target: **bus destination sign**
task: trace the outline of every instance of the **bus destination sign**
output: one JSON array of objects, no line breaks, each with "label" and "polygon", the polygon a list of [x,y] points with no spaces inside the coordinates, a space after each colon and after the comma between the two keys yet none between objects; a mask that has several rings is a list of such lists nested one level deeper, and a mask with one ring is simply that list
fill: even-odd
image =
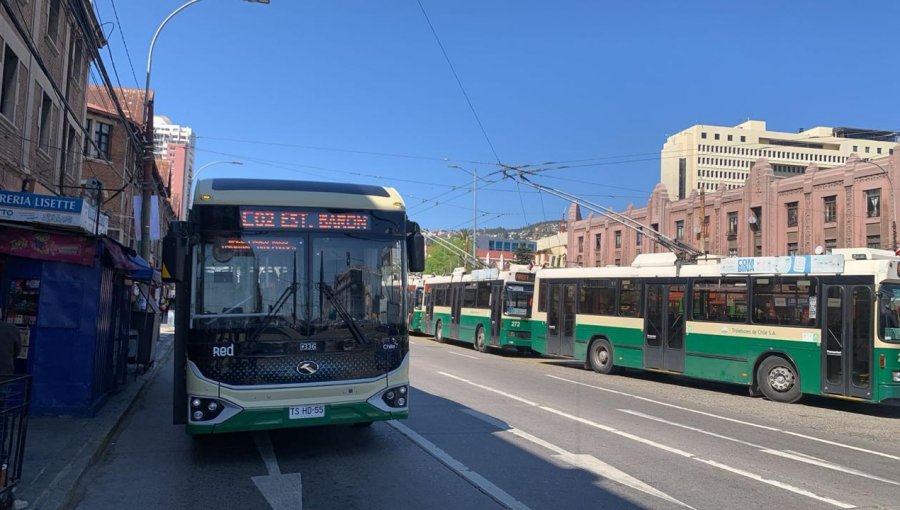
[{"label": "bus destination sign", "polygon": [[335,213],[317,209],[251,208],[242,207],[240,211],[241,228],[250,230],[311,231],[371,231],[371,219],[369,214],[357,212],[347,213]]},{"label": "bus destination sign", "polygon": [[520,282],[535,282],[535,273],[526,273],[516,272],[515,275],[515,281]]}]

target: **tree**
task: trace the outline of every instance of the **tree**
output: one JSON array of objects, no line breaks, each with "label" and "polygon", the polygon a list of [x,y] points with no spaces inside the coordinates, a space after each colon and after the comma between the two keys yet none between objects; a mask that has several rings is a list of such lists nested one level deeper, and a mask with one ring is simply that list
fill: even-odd
[{"label": "tree", "polygon": [[528,264],[533,262],[534,255],[532,251],[527,248],[527,246],[521,245],[514,251],[514,259],[515,263],[520,264]]},{"label": "tree", "polygon": [[[456,253],[438,243],[430,240],[427,244],[427,254],[425,266],[425,272],[430,274],[445,275],[450,274],[453,269],[464,266],[464,261],[462,255]],[[461,238],[452,238],[444,240],[458,247],[461,251],[465,251],[465,240]]]}]

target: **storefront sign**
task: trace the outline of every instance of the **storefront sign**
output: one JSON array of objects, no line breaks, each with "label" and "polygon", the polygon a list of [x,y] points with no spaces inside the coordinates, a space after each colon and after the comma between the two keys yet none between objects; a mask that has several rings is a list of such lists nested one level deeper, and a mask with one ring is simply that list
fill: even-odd
[{"label": "storefront sign", "polygon": [[108,227],[108,217],[102,214],[97,219],[97,209],[92,205],[79,198],[75,198],[5,191],[0,190],[0,221],[5,221],[23,223],[39,223],[67,227],[73,227],[92,234],[106,234]]},{"label": "storefront sign", "polygon": [[87,237],[55,234],[10,228],[0,231],[0,253],[21,257],[92,266],[94,262],[96,241]]}]

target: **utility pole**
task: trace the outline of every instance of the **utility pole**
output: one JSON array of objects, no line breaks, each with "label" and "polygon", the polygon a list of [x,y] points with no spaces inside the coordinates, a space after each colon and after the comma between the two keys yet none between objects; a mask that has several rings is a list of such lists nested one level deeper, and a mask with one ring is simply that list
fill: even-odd
[{"label": "utility pole", "polygon": [[472,176],[473,176],[472,192],[473,196],[473,223],[472,246],[472,254],[473,260],[477,260],[477,227],[477,169],[473,168]]}]

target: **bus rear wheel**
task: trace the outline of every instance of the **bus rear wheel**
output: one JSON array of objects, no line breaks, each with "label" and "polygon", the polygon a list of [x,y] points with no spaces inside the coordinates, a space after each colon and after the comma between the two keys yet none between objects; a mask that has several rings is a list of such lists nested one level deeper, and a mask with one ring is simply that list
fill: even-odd
[{"label": "bus rear wheel", "polygon": [[619,372],[621,368],[614,365],[613,352],[610,344],[606,339],[600,338],[593,341],[589,347],[588,356],[588,361],[591,369],[598,373],[605,374],[614,374]]},{"label": "bus rear wheel", "polygon": [[790,361],[780,356],[771,356],[762,361],[757,371],[757,380],[759,388],[763,395],[770,400],[785,403],[793,403],[801,398],[800,380],[796,370]]},{"label": "bus rear wheel", "polygon": [[439,343],[444,343],[444,339],[442,331],[442,323],[443,322],[439,321],[436,323],[435,330],[434,339]]},{"label": "bus rear wheel", "polygon": [[479,325],[476,329],[474,343],[474,348],[479,352],[484,353],[488,351],[488,347],[486,343],[485,338],[484,328]]}]

